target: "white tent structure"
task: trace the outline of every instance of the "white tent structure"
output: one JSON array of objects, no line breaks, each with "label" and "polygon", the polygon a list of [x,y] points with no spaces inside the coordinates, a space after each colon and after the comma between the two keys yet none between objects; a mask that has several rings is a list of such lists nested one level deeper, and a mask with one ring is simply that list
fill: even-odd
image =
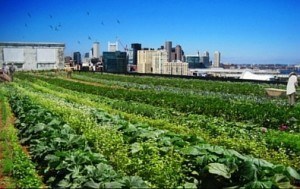
[{"label": "white tent structure", "polygon": [[250,70],[245,70],[240,77],[240,79],[253,80],[269,81],[274,79],[274,76],[272,75],[263,75],[255,74],[249,71]]}]

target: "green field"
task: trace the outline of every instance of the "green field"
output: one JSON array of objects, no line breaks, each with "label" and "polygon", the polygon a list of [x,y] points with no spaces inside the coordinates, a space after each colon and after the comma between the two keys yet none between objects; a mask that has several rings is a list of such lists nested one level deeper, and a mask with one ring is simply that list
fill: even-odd
[{"label": "green field", "polygon": [[235,188],[283,188],[296,187],[300,180],[300,104],[290,108],[285,97],[271,98],[266,96],[264,88],[275,87],[282,88],[286,87],[263,84],[196,80],[155,77],[84,73],[72,73],[72,79],[67,79],[64,73],[56,73],[50,72],[20,72],[16,74],[15,82],[1,84],[0,93],[9,103],[16,118],[15,126],[19,131],[19,139],[21,144],[28,147],[30,157],[45,185],[52,187],[75,188],[79,187],[94,188]]}]

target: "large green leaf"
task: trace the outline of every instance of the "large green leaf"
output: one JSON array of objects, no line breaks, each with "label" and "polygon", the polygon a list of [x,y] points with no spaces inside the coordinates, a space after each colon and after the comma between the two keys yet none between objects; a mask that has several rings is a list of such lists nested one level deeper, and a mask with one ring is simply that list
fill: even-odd
[{"label": "large green leaf", "polygon": [[104,188],[115,189],[121,188],[120,189],[123,187],[123,186],[124,185],[119,182],[107,182],[103,184]]},{"label": "large green leaf", "polygon": [[138,152],[142,150],[143,150],[143,148],[140,143],[136,143],[138,142],[134,143],[131,145],[131,153],[133,154]]},{"label": "large green leaf", "polygon": [[34,132],[36,133],[41,131],[44,130],[44,129],[46,125],[43,123],[39,123],[35,125],[34,128]]},{"label": "large green leaf", "polygon": [[190,183],[188,182],[184,184],[184,188],[187,189],[197,189],[197,185],[194,183]]},{"label": "large green leaf", "polygon": [[273,181],[253,181],[255,182],[251,182],[246,185],[245,186],[246,189],[268,189],[272,188],[273,183],[271,182]]},{"label": "large green leaf", "polygon": [[144,181],[143,181],[141,177],[135,176],[127,176],[123,178],[122,181],[119,181],[125,186],[123,187],[130,188],[148,188],[148,187]]},{"label": "large green leaf", "polygon": [[218,163],[212,163],[208,164],[207,168],[209,173],[221,176],[228,179],[231,177],[230,170],[226,165]]},{"label": "large green leaf", "polygon": [[249,161],[245,161],[242,167],[241,168],[240,174],[242,175],[239,175],[245,179],[245,180],[249,182],[250,181],[256,181],[257,179],[257,174],[258,170],[256,166],[253,162]]},{"label": "large green leaf", "polygon": [[100,183],[97,183],[92,180],[87,182],[83,185],[84,188],[99,189],[100,187]]},{"label": "large green leaf", "polygon": [[291,177],[293,177],[295,179],[300,180],[300,175],[299,174],[296,170],[289,166],[288,168],[287,166],[287,171]]}]

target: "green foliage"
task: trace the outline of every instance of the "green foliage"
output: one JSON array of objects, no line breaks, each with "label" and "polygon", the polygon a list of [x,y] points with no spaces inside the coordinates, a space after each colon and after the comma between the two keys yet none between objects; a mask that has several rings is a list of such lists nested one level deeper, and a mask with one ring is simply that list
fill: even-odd
[{"label": "green foliage", "polygon": [[[176,187],[189,188],[216,188],[227,187],[236,188],[240,187],[249,188],[275,188],[281,186],[287,186],[287,182],[298,179],[298,172],[292,168],[274,164],[245,154],[251,154],[262,157],[266,156],[268,140],[278,137],[276,131],[261,133],[260,127],[265,125],[271,128],[278,129],[275,125],[283,120],[286,115],[278,115],[285,111],[291,115],[297,111],[290,109],[285,109],[281,111],[277,104],[269,100],[254,102],[252,97],[249,101],[245,98],[229,100],[217,95],[210,96],[206,95],[186,94],[179,91],[175,92],[168,89],[162,91],[150,89],[137,90],[130,87],[125,88],[117,86],[112,87],[107,85],[96,86],[57,79],[24,75],[19,77],[37,83],[33,85],[25,82],[15,86],[23,96],[29,96],[29,101],[23,109],[18,107],[23,103],[16,102],[20,117],[19,126],[24,135],[22,141],[30,144],[30,147],[38,153],[35,158],[40,161],[41,169],[46,171],[46,180],[54,186],[67,187],[79,187],[83,186],[91,188],[114,187],[118,188],[137,187],[147,187],[172,188]],[[55,111],[62,123],[55,121],[59,126],[64,125],[63,121],[69,123],[68,132],[62,131],[72,137],[65,136],[61,139],[57,130],[48,130],[48,124],[51,120],[45,121],[48,110]],[[40,79],[51,84],[53,88],[59,86],[76,91],[62,90],[58,93],[42,87],[33,79]],[[101,152],[101,162],[93,161],[94,151]],[[103,99],[103,103],[99,100],[90,100],[97,95],[108,97],[116,100]],[[239,152],[208,143],[208,142],[222,144],[230,148],[237,148]],[[146,116],[153,119],[160,118],[162,122],[150,120],[134,114]],[[135,113],[127,114],[121,111],[109,109],[110,107]],[[248,123],[234,123],[238,120],[253,121]],[[275,158],[285,158],[280,151]],[[196,114],[206,114],[219,117],[200,116]],[[78,133],[84,137],[77,141]],[[47,138],[55,138],[54,142],[47,140]],[[52,114],[48,114],[49,118],[53,120]],[[167,82],[162,85],[173,85]],[[133,101],[138,102],[130,106]],[[298,138],[287,134],[291,138]],[[47,144],[50,148],[43,147]],[[268,156],[276,155],[275,152]],[[287,141],[284,145],[290,145]],[[124,119],[124,114],[128,119]]]},{"label": "green foliage", "polygon": [[[64,187],[75,188],[82,187],[83,185],[91,180],[99,180],[103,183],[110,182],[116,182],[122,178],[122,176],[116,173],[111,166],[107,164],[107,161],[103,155],[92,152],[93,148],[91,148],[86,139],[82,136],[75,133],[73,129],[48,111],[41,107],[34,104],[31,100],[16,93],[15,89],[11,89],[10,101],[13,109],[18,118],[16,125],[20,130],[20,135],[22,140],[25,144],[29,145],[33,160],[39,164],[40,174],[43,174],[46,183],[53,187]],[[16,170],[21,170],[14,173],[17,175],[22,175],[22,171],[24,169],[13,169]],[[98,169],[100,168],[108,174],[101,174]],[[28,182],[31,180],[25,180]]]}]

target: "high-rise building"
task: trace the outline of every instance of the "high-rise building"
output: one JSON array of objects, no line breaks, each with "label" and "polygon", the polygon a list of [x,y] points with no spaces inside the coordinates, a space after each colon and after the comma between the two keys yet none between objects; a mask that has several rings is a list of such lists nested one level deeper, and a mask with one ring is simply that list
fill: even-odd
[{"label": "high-rise building", "polygon": [[137,54],[138,50],[141,50],[142,49],[141,46],[142,48],[141,44],[137,43],[133,43],[132,45],[131,43],[131,47],[133,51],[133,60],[132,64],[135,65],[137,65]]},{"label": "high-rise building", "polygon": [[182,49],[180,45],[177,45],[175,48],[175,60],[178,61],[182,61]]},{"label": "high-rise building", "polygon": [[137,72],[142,73],[152,73],[153,69],[152,66],[152,62],[153,56],[155,52],[154,50],[144,49],[142,50],[138,50],[137,61]]},{"label": "high-rise building", "polygon": [[209,53],[210,52],[206,51],[202,54],[204,55],[200,57],[200,63],[204,65],[204,67],[209,68],[207,67],[211,67],[209,59]]},{"label": "high-rise building", "polygon": [[177,75],[187,75],[188,71],[188,63],[182,62],[181,61],[175,62],[168,62],[167,59],[167,51],[163,50],[139,50],[138,53],[138,59],[137,72],[142,73],[164,74]]},{"label": "high-rise building", "polygon": [[81,53],[79,52],[74,52],[73,55],[73,60],[75,64],[81,64],[82,63],[81,60]]},{"label": "high-rise building", "polygon": [[187,64],[188,62],[188,68],[194,69],[195,68],[201,68],[200,59],[199,55],[188,55],[185,57]]},{"label": "high-rise building", "polygon": [[99,42],[95,42],[94,41],[93,46],[92,50],[93,48],[92,52],[93,56],[91,57],[95,58],[99,58],[100,57],[99,50],[100,52],[100,47]]},{"label": "high-rise building", "polygon": [[172,56],[171,58],[172,52],[172,42],[170,41],[166,41],[165,44],[165,48],[164,48],[167,52],[168,59],[167,57],[168,62],[171,62],[172,60]]},{"label": "high-rise building", "polygon": [[116,52],[103,52],[103,62],[104,70],[105,72],[120,73],[126,73],[127,71],[127,66],[128,62],[127,60],[127,56],[126,52],[114,51]]},{"label": "high-rise building", "polygon": [[114,52],[118,51],[118,42],[117,41],[114,43],[108,42],[108,52]]},{"label": "high-rise building", "polygon": [[221,53],[219,51],[215,51],[214,56],[214,63],[213,67],[220,67],[220,65]]}]

